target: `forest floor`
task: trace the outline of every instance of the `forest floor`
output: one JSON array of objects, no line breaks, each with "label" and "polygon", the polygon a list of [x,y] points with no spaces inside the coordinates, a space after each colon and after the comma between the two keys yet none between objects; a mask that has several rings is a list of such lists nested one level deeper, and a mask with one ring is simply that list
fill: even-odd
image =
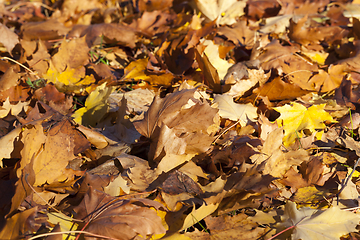
[{"label": "forest floor", "polygon": [[243,239],[359,239],[360,157],[360,1],[250,0],[193,0],[188,2],[179,0],[51,0],[25,1],[5,0],[0,2],[0,223],[0,239]]}]

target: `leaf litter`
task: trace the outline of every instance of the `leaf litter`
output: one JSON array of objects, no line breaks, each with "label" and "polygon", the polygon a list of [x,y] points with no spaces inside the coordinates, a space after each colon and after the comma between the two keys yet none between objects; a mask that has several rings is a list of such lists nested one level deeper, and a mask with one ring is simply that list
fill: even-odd
[{"label": "leaf litter", "polygon": [[190,4],[179,1],[101,1],[95,0],[75,1],[8,1],[0,3],[2,37],[0,41],[0,186],[2,194],[0,201],[0,239],[39,238],[80,239],[359,239],[359,183],[358,161],[360,154],[359,135],[359,1],[268,1],[211,1],[197,0]]}]

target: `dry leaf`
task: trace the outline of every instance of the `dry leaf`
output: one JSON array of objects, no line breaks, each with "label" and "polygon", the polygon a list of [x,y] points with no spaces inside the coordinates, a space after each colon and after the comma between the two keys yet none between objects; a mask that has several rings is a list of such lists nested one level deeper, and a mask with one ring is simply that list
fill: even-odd
[{"label": "dry leaf", "polygon": [[254,122],[258,115],[257,114],[257,108],[253,106],[249,103],[250,104],[238,104],[234,102],[232,97],[228,95],[216,95],[214,99],[215,106],[219,109],[219,114],[222,118],[226,118],[231,120],[234,121],[239,121],[240,125],[243,127],[247,125],[249,121]]},{"label": "dry leaf", "polygon": [[321,239],[338,240],[340,237],[356,230],[355,228],[360,219],[358,215],[349,211],[343,210],[336,206],[331,207],[325,210],[317,210],[309,208],[303,208],[297,209],[295,203],[288,201],[285,207],[284,223],[280,224],[284,228],[294,226],[293,232],[291,235],[292,239]]}]

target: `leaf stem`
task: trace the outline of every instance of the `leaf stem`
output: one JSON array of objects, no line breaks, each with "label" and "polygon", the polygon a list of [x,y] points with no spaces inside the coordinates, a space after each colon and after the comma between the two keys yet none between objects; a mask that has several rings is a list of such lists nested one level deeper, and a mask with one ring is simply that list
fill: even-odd
[{"label": "leaf stem", "polygon": [[271,240],[285,232],[293,228],[295,228],[295,225],[293,225],[276,234],[270,238],[266,240]]},{"label": "leaf stem", "polygon": [[360,159],[359,157],[355,164],[352,171],[348,177],[346,178],[345,182],[342,186],[338,193],[337,194],[337,204],[339,204],[339,196],[346,186],[348,182],[352,177],[353,173],[356,171],[356,167],[357,167],[360,161]]}]

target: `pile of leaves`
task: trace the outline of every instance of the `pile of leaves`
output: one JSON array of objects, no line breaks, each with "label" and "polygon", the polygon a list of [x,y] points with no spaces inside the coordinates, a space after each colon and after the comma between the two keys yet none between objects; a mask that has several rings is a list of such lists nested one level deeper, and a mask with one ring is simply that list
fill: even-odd
[{"label": "pile of leaves", "polygon": [[23,1],[7,0],[0,2],[0,193],[0,239],[281,239],[358,239],[360,172],[356,171],[360,157],[360,1],[250,0],[195,0],[191,1],[171,0],[61,0]]}]

